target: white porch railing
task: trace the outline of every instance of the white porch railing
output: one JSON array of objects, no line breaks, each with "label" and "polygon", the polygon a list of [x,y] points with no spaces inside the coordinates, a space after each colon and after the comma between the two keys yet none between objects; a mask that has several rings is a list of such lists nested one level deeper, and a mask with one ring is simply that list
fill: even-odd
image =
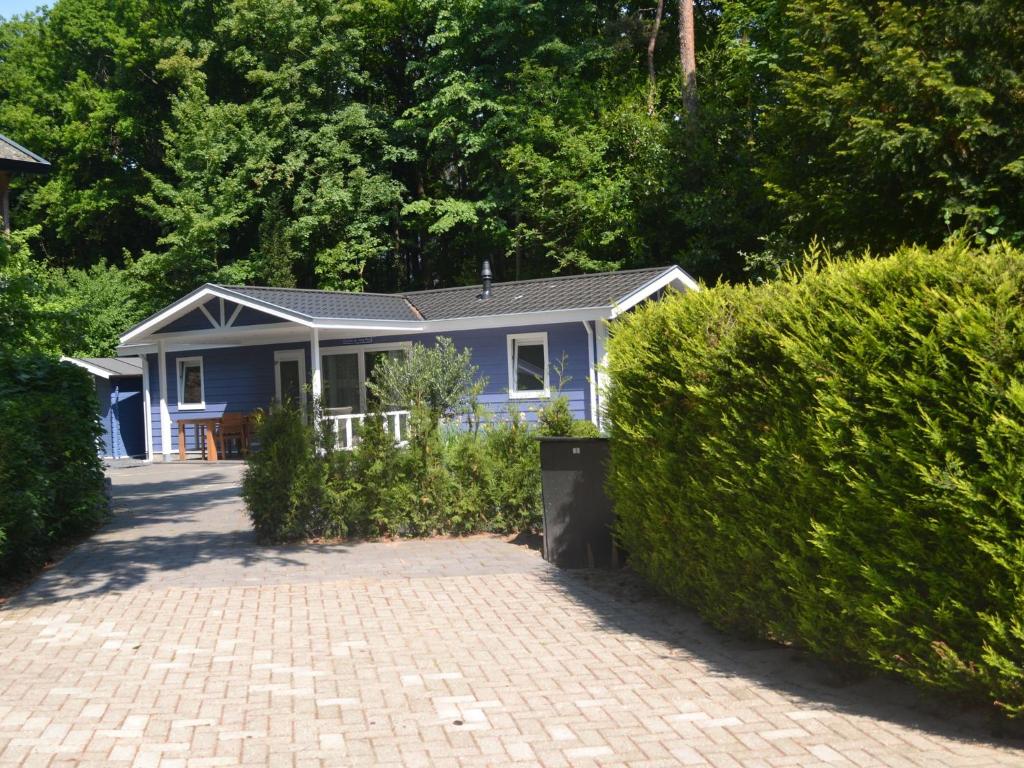
[{"label": "white porch railing", "polygon": [[[372,414],[359,413],[359,414],[330,415],[324,417],[324,421],[332,423],[336,441],[336,447],[341,450],[352,450],[358,443],[357,427],[363,423],[366,417]],[[397,410],[380,413],[386,431],[393,435],[396,444],[403,445],[408,441],[409,422],[410,410]]]}]

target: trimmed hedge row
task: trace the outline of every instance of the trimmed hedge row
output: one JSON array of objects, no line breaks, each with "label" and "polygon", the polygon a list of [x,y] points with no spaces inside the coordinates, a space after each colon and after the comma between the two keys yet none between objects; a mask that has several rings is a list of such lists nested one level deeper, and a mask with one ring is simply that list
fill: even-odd
[{"label": "trimmed hedge row", "polygon": [[95,405],[96,393],[91,379],[85,371],[44,356],[28,355],[13,358],[0,353],[0,576],[17,574],[42,563],[53,548],[91,532],[107,515],[102,465],[97,451],[101,432]]},{"label": "trimmed hedge row", "polygon": [[241,490],[259,540],[274,542],[319,538],[413,536],[483,532],[507,533],[539,529],[542,515],[538,444],[533,427],[515,417],[470,431],[441,430],[430,413],[414,411],[410,420],[410,444],[399,448],[381,418],[370,416],[358,430],[359,444],[352,452],[332,450],[335,441],[329,430],[307,426],[301,412],[290,406],[275,406],[259,420],[258,435],[261,449],[249,456]]},{"label": "trimmed hedge row", "polygon": [[955,242],[935,252],[909,248],[887,259],[835,263],[763,286],[723,286],[650,304],[615,324],[610,344],[611,494],[617,507],[618,534],[635,567],[656,585],[694,607],[718,627],[800,645],[832,660],[865,665],[996,704],[1012,716],[1024,713],[1024,256],[1004,245],[980,253]]}]

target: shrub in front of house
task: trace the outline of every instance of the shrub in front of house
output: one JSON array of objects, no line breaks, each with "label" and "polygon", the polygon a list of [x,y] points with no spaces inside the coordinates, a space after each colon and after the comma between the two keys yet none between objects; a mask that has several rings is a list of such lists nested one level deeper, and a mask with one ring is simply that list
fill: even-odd
[{"label": "shrub in front of house", "polygon": [[[259,540],[270,543],[323,538],[367,538],[484,532],[507,533],[538,530],[542,517],[537,430],[520,419],[500,420],[469,430],[453,427],[432,430],[412,425],[409,445],[398,446],[379,415],[369,414],[357,432],[358,442],[352,451],[333,450],[331,437],[306,426],[302,414],[295,408],[276,406],[257,422],[260,450],[248,457],[243,483],[243,496]],[[429,417],[414,414],[413,421],[421,423]]]},{"label": "shrub in front of house", "polygon": [[299,409],[275,406],[257,425],[260,450],[249,457],[242,492],[260,540],[271,542],[316,538],[406,536],[484,532],[507,533],[539,530],[542,518],[538,435],[564,429],[567,434],[584,434],[563,397],[552,400],[550,416],[538,413],[539,430],[513,411],[497,419],[481,410],[475,399],[484,386],[467,351],[457,351],[448,339],[440,338],[432,348],[415,345],[405,358],[382,359],[375,368],[370,388],[381,410],[392,410],[404,403],[411,407],[407,445],[397,446],[381,414],[369,414],[357,430],[357,443],[352,451],[340,451],[326,421],[316,428],[307,427]]},{"label": "shrub in front of house", "polygon": [[98,452],[101,431],[95,406],[96,394],[92,380],[85,371],[42,355],[10,356],[0,352],[0,576],[15,576],[43,563],[54,549],[92,532],[108,515],[102,464]]},{"label": "shrub in front of house", "polygon": [[242,494],[258,539],[263,542],[279,542],[305,538],[317,522],[329,514],[323,509],[326,466],[316,453],[316,442],[311,428],[307,426],[302,413],[294,404],[288,403],[257,415],[256,426],[260,449],[248,458],[242,484]]},{"label": "shrub in front of house", "polygon": [[867,666],[990,702],[1017,716],[1024,708],[1024,253],[1001,246],[981,252],[955,242],[935,252],[908,248],[890,258],[825,263],[761,287],[723,286],[642,307],[614,326],[610,346],[611,493],[618,517],[617,532],[634,566],[659,587],[697,609],[719,627],[801,646],[834,661]]}]

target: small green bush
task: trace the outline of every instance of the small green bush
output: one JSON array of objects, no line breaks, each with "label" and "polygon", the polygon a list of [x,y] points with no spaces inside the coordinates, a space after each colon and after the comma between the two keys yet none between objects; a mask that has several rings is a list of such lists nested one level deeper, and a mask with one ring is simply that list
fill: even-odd
[{"label": "small green bush", "polygon": [[270,543],[308,538],[411,536],[481,532],[506,533],[538,529],[542,516],[538,443],[534,429],[519,419],[488,425],[477,430],[438,430],[429,410],[413,412],[409,445],[397,447],[380,414],[369,414],[357,431],[358,443],[353,451],[326,451],[333,442],[304,425],[302,414],[293,408],[277,406],[261,420],[257,430],[261,449],[249,457],[243,483],[243,496],[259,539]]},{"label": "small green bush", "polygon": [[98,450],[102,432],[97,415],[95,389],[91,378],[84,370],[42,355],[27,354],[15,356],[0,352],[0,575],[14,575],[41,564],[54,548],[92,532],[105,518],[108,512],[102,465]]},{"label": "small green bush", "polygon": [[256,435],[260,449],[248,457],[242,483],[242,494],[258,539],[264,542],[276,542],[292,540],[308,534],[313,520],[320,518],[317,513],[325,486],[322,462],[316,453],[316,442],[299,409],[291,403],[273,406],[269,412],[258,414],[256,422]]},{"label": "small green bush", "polygon": [[457,351],[450,337],[437,336],[434,345],[429,347],[419,343],[413,344],[406,356],[382,357],[375,366],[368,386],[375,398],[387,408],[409,408],[430,414],[430,424],[436,424],[439,419],[473,414],[478,397],[486,385],[486,379],[478,377],[478,367],[472,364],[470,350]]},{"label": "small green bush", "polygon": [[540,448],[533,428],[525,421],[512,414],[510,419],[489,426],[482,430],[486,457],[492,469],[490,484],[486,486],[491,514],[490,529],[501,532],[539,531],[542,525],[543,512],[540,473]]},{"label": "small green bush", "polygon": [[614,325],[610,347],[611,494],[616,506],[619,535],[635,567],[661,588],[694,606],[719,627],[798,644],[833,660],[865,665],[995,703],[1013,716],[1024,713],[1024,307],[1024,254],[1003,246],[979,253],[955,242],[934,253],[910,248],[887,259],[835,263],[761,287],[724,286],[648,304]]}]

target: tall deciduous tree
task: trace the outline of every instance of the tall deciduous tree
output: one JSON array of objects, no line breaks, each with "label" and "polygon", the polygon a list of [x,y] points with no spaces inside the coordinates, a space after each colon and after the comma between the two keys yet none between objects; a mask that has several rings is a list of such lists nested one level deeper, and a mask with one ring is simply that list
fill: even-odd
[{"label": "tall deciduous tree", "polygon": [[655,12],[647,47],[647,61],[649,82],[648,97],[648,114],[653,115],[655,109],[656,87],[657,80],[655,58],[657,42],[664,11],[664,0],[659,0]]},{"label": "tall deciduous tree", "polygon": [[1024,211],[1019,203],[1024,192],[1024,6],[1014,0],[980,0],[966,4],[952,0],[921,3],[904,0],[854,3],[847,0],[793,0],[780,19],[776,83],[765,107],[760,170],[780,211],[774,240],[782,252],[793,252],[815,235],[837,249],[885,251],[908,241],[934,245],[962,226],[983,238],[1024,239]]},{"label": "tall deciduous tree", "polygon": [[693,0],[679,0],[678,7],[678,20],[679,54],[681,73],[681,90],[684,107],[691,118],[695,118],[697,107],[696,50],[696,43]]}]

